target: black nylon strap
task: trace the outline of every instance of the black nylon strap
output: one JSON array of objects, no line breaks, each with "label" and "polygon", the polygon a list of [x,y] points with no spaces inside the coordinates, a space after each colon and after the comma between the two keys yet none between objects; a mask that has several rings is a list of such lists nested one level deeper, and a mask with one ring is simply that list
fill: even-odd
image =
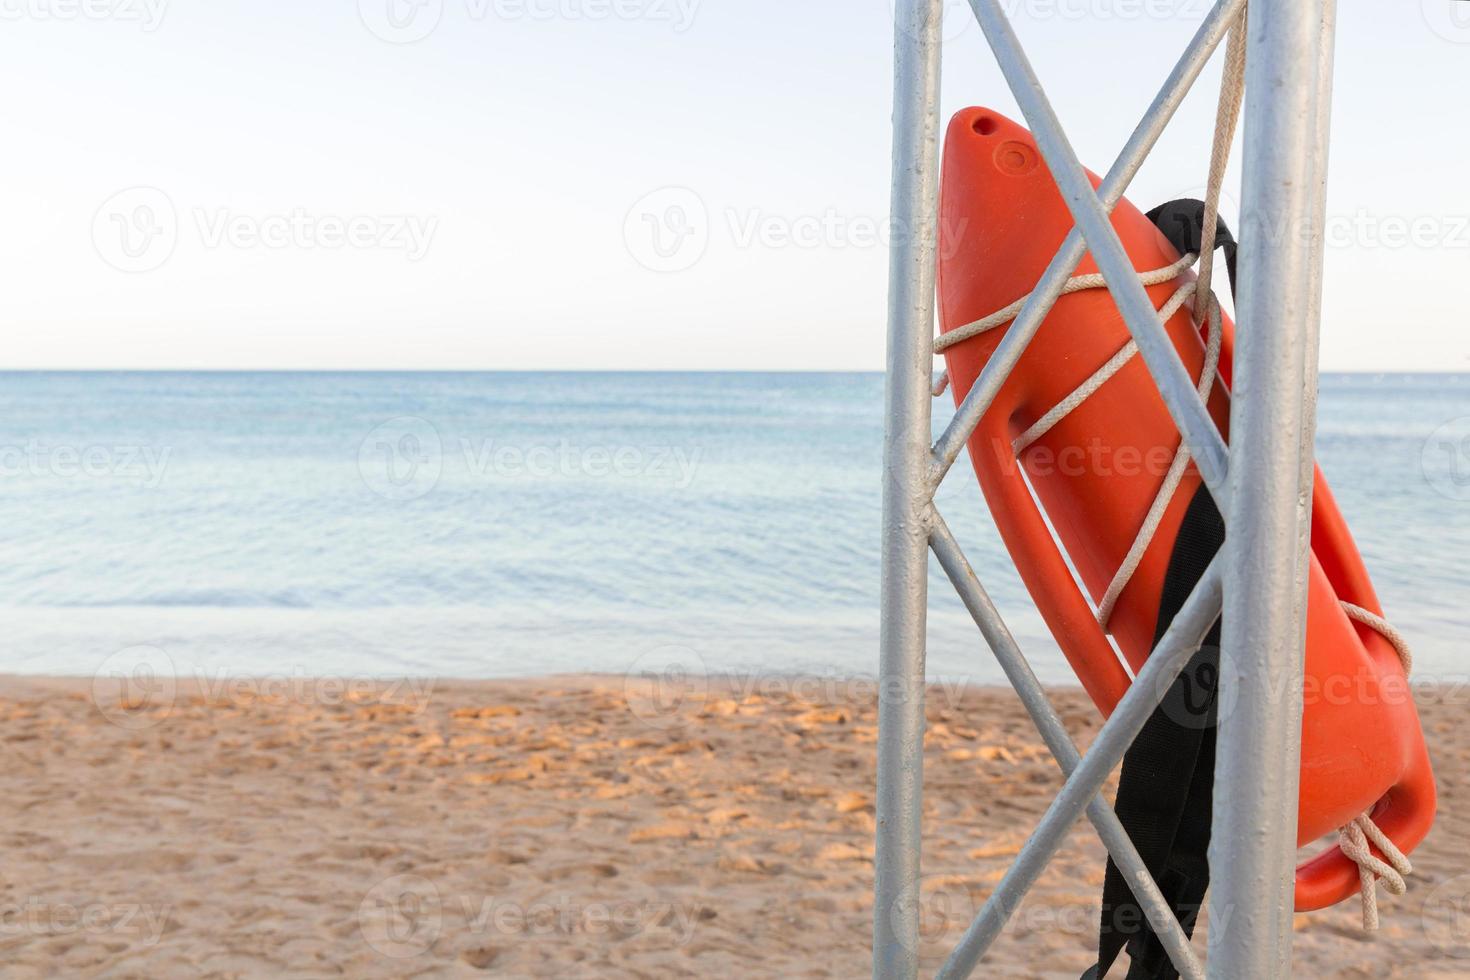
[{"label": "black nylon strap", "polygon": [[[1202,245],[1205,203],[1194,199],[1177,199],[1156,207],[1146,215],[1159,229],[1181,255],[1189,253],[1198,255]],[[1215,247],[1224,250],[1232,297],[1237,289],[1237,243],[1223,219],[1217,219]]]},{"label": "black nylon strap", "polygon": [[[1124,757],[1114,810],[1187,935],[1192,935],[1209,881],[1207,853],[1211,830],[1220,625],[1217,620],[1194,657],[1176,679]],[[1145,918],[1128,883],[1110,858],[1105,875],[1097,964],[1084,975],[1085,980],[1104,977],[1126,946],[1131,960],[1126,980],[1176,980],[1179,974]],[[1161,594],[1154,643],[1155,648],[1224,540],[1224,523],[1211,497],[1202,485],[1191,500],[1174,545]],[[1147,213],[1180,254],[1200,251],[1205,207],[1199,200],[1174,200]],[[1236,280],[1236,243],[1228,228],[1220,221],[1215,244],[1224,249],[1233,294]]]},{"label": "black nylon strap", "polygon": [[[1208,882],[1207,850],[1210,836],[1213,781],[1219,629],[1218,621],[1211,629],[1203,645],[1173,683],[1124,757],[1115,806],[1116,814],[1188,935],[1192,933]],[[1128,980],[1174,980],[1178,974],[1146,920],[1128,883],[1110,858],[1105,876],[1097,977],[1103,977],[1126,945],[1132,959]],[[1190,503],[1173,550],[1161,598],[1155,645],[1173,620],[1224,540],[1224,524],[1207,490],[1201,486]]]}]

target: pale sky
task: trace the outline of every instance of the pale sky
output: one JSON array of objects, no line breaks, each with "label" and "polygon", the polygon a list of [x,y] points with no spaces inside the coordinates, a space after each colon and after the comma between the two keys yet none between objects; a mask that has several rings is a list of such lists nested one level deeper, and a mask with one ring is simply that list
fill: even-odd
[{"label": "pale sky", "polygon": [[[0,232],[4,368],[739,369],[881,369],[883,354],[891,88],[891,0],[0,0],[0,181],[6,204]],[[1463,96],[1470,62],[1470,3],[1341,1],[1322,362],[1326,370],[1470,370],[1463,281],[1470,268],[1470,202],[1463,191],[1470,136]],[[1104,171],[1206,10],[1204,0],[1004,0],[1084,164]],[[1129,193],[1141,208],[1200,189],[1205,178],[1219,56]],[[952,1],[944,80],[945,113],[982,103],[1019,117],[965,4]]]}]

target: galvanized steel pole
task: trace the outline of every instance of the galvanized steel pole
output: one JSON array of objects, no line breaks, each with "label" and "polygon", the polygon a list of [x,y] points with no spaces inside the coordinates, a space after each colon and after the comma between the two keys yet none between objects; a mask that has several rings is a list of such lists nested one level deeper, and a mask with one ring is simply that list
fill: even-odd
[{"label": "galvanized steel pole", "polygon": [[884,458],[878,765],[877,774],[873,974],[876,980],[913,980],[918,972],[921,837],[929,510],[930,506],[932,345],[936,263],[941,23],[942,0],[901,0],[897,3],[890,267]]},{"label": "galvanized steel pole", "polygon": [[1289,977],[1296,841],[1305,604],[1302,598],[1308,567],[1301,549],[1303,453],[1311,451],[1308,354],[1316,350],[1321,228],[1318,220],[1324,141],[1319,135],[1329,73],[1324,70],[1324,0],[1255,0],[1249,9],[1237,344],[1234,358],[1222,652],[1222,702],[1210,863],[1215,881],[1210,903],[1209,976],[1225,978]]}]

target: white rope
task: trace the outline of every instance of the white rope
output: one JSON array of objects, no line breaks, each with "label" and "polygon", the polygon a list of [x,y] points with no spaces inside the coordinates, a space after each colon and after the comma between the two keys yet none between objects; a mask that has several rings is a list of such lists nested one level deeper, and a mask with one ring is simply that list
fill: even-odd
[{"label": "white rope", "polygon": [[[1131,340],[1096,372],[1013,441],[1013,450],[1018,454],[1041,437],[1098,389],[1130,360],[1138,350],[1136,341]],[[1160,320],[1166,322],[1195,290],[1195,282],[1189,282],[1180,287],[1170,298],[1159,311]],[[1170,269],[1193,262],[1194,255],[1186,255]],[[1138,277],[1142,280],[1149,274],[1142,274]]]},{"label": "white rope", "polygon": [[[1379,928],[1376,882],[1381,878],[1389,893],[1402,896],[1407,890],[1406,876],[1412,873],[1411,863],[1366,812],[1338,830],[1340,851],[1358,866],[1364,931],[1372,932]],[[1106,629],[1118,600],[1145,555],[1186,472],[1191,456],[1181,439],[1172,462],[1131,545],[1104,594],[1096,614],[1100,627]],[[1139,350],[1131,339],[1099,369],[1013,441],[1012,447],[1017,456],[1051,430],[1126,365]],[[1222,343],[1222,316],[1218,298],[1209,292],[1206,303],[1208,330],[1205,357],[1195,391],[1206,402],[1217,375]],[[1345,600],[1339,600],[1346,616],[1380,633],[1393,647],[1407,676],[1412,670],[1413,656],[1403,636],[1383,617]],[[1011,321],[1028,299],[1028,295],[1001,310],[936,339],[936,352]],[[1170,281],[1194,263],[1195,256],[1189,253],[1170,266],[1137,274],[1146,286]],[[1197,297],[1201,278],[1178,287],[1158,312],[1161,322],[1166,323],[1192,295]],[[1069,278],[1061,294],[1107,286],[1099,273]],[[1371,840],[1387,860],[1381,859],[1368,847]],[[935,396],[943,393],[948,377],[935,387]],[[1219,187],[1212,186],[1207,193],[1217,201]],[[1213,232],[1213,223],[1207,220],[1206,231]]]},{"label": "white rope", "polygon": [[[1362,918],[1364,930],[1370,932],[1379,929],[1376,881],[1381,878],[1387,891],[1394,895],[1403,895],[1408,887],[1404,879],[1413,871],[1411,862],[1375,823],[1369,813],[1364,813],[1339,830],[1339,846],[1342,852],[1358,866],[1362,901]],[[1350,619],[1365,625],[1382,635],[1393,647],[1401,662],[1406,676],[1412,672],[1413,657],[1404,637],[1382,617],[1365,608],[1341,599],[1341,607]],[[1378,858],[1367,845],[1369,841],[1376,845],[1386,861]]]},{"label": "white rope", "polygon": [[1229,154],[1243,101],[1246,49],[1245,39],[1248,3],[1244,4],[1231,30],[1227,45],[1217,108],[1216,124],[1212,142],[1211,159],[1207,184],[1201,243],[1201,260],[1198,278],[1200,285],[1195,308],[1195,320],[1202,319],[1206,311],[1202,308],[1205,298],[1211,294],[1215,242],[1218,224],[1218,203]]},{"label": "white rope", "polygon": [[[1157,313],[1164,324],[1193,295],[1192,321],[1208,323],[1206,354],[1197,386],[1198,397],[1207,402],[1218,371],[1222,331],[1220,305],[1211,288],[1220,194],[1243,99],[1246,52],[1245,36],[1246,8],[1243,3],[1237,22],[1231,27],[1222,76],[1206,191],[1197,279],[1178,288]],[[1376,883],[1380,878],[1391,895],[1403,895],[1407,888],[1405,877],[1413,871],[1410,862],[1366,812],[1338,830],[1340,851],[1358,866],[1364,929],[1371,932],[1379,928]],[[1170,467],[1132,543],[1103,596],[1096,613],[1099,624],[1105,631],[1117,602],[1141,562],[1187,470],[1190,456],[1182,438]],[[1139,351],[1132,339],[1099,369],[1013,441],[1013,450],[1018,456],[1053,428],[1123,368]],[[1033,294],[1029,293],[1004,308],[935,338],[933,350],[937,355],[962,342],[1013,321]],[[1407,677],[1414,659],[1403,636],[1381,616],[1353,603],[1339,600],[1347,617],[1378,632],[1394,647]],[[1137,274],[1145,287],[1172,281],[1195,262],[1195,255],[1185,255],[1170,266]],[[1107,286],[1101,273],[1069,277],[1058,296]],[[932,390],[936,398],[949,386],[948,371],[944,371]],[[1369,843],[1376,845],[1383,859],[1374,854]]]},{"label": "white rope", "polygon": [[[1366,812],[1339,830],[1339,846],[1343,853],[1358,865],[1362,898],[1362,920],[1365,931],[1375,931],[1380,927],[1376,891],[1376,881],[1381,878],[1386,889],[1393,895],[1404,895],[1407,888],[1405,878],[1413,869],[1410,861],[1374,822]],[[1388,861],[1380,860],[1368,847],[1370,839]]]},{"label": "white rope", "polygon": [[[1171,464],[1136,536],[1109,585],[1097,611],[1098,624],[1106,629],[1116,602],[1141,562],[1186,471],[1190,456],[1181,439]],[[1012,443],[1017,456],[1083,403],[1138,353],[1137,343],[1131,340],[1075,390],[1040,418]],[[1209,304],[1209,335],[1205,360],[1196,391],[1206,401],[1216,375],[1221,347],[1221,321],[1218,301]],[[1191,281],[1180,286],[1157,312],[1161,321],[1166,323],[1195,292],[1197,282]],[[1192,263],[1195,256],[1187,255],[1169,269]]]},{"label": "white rope", "polygon": [[1362,607],[1343,600],[1341,604],[1348,617],[1371,628],[1380,634],[1392,645],[1402,664],[1406,676],[1412,673],[1413,657],[1405,639],[1395,628],[1382,617]]},{"label": "white rope", "polygon": [[[1099,624],[1105,628],[1118,600],[1143,558],[1186,472],[1191,457],[1182,438],[1170,467],[1129,550],[1104,595],[1098,611]],[[1218,301],[1211,295],[1208,307],[1208,336],[1204,362],[1196,389],[1202,401],[1207,401],[1217,373],[1222,343],[1221,311]]]},{"label": "white rope", "polygon": [[[1214,250],[1218,224],[1218,202],[1243,97],[1244,79],[1246,5],[1242,7],[1228,39],[1212,144],[1211,163],[1207,182],[1200,251],[1200,267],[1197,280],[1177,291],[1159,312],[1161,323],[1166,323],[1189,292],[1194,295],[1193,321],[1205,320],[1208,325],[1206,352],[1196,389],[1201,401],[1207,404],[1216,379],[1222,343],[1222,316],[1218,300],[1211,288]],[[1100,603],[1097,615],[1099,623],[1105,630],[1118,600],[1140,564],[1187,470],[1190,454],[1182,438],[1173,460],[1139,530]]]},{"label": "white rope", "polygon": [[[1157,312],[1161,323],[1166,323],[1192,294],[1195,300],[1192,320],[1208,322],[1206,355],[1196,389],[1201,400],[1207,403],[1218,372],[1222,333],[1220,306],[1210,287],[1218,219],[1218,201],[1243,98],[1246,8],[1243,4],[1227,44],[1206,193],[1198,280],[1180,286]],[[1117,602],[1142,560],[1187,470],[1190,456],[1183,439],[1134,539],[1101,600],[1097,613],[1098,623],[1105,631]],[[1017,456],[1067,416],[1126,365],[1138,351],[1136,341],[1132,340],[1063,400],[1048,411],[1012,443]],[[1030,297],[1030,293],[997,312],[942,335],[934,342],[934,353],[941,353],[954,345],[1013,320]],[[1174,265],[1137,274],[1145,287],[1170,281],[1194,263],[1195,255],[1185,254]],[[1070,277],[1059,295],[1108,285],[1101,273]],[[933,388],[935,396],[943,393],[949,381],[946,370]]]},{"label": "white rope", "polygon": [[[956,328],[935,338],[933,349],[936,356],[964,341],[1010,322],[1021,310],[1033,293],[1028,293],[1002,309],[980,319]],[[1142,285],[1149,286],[1170,281],[1193,264],[1194,256],[1187,255],[1169,266],[1138,274]],[[1060,291],[1059,296],[1088,289],[1106,287],[1106,282],[1100,272],[1070,277]],[[944,371],[932,390],[935,398],[944,393],[949,383],[948,371]]]},{"label": "white rope", "polygon": [[[1141,562],[1186,471],[1190,456],[1181,439],[1173,460],[1141,526],[1102,599],[1097,614],[1099,625],[1106,629],[1116,602]],[[1058,424],[1122,369],[1138,352],[1137,342],[1130,339],[1120,350],[1060,402],[1056,404],[1013,441],[1012,450],[1018,456]],[[1196,388],[1201,399],[1207,401],[1217,373],[1222,343],[1222,326],[1219,302],[1212,297],[1207,305],[1209,329],[1205,359]],[[1010,321],[1017,314],[1031,294],[996,312],[941,336],[935,343],[936,353]],[[1144,286],[1168,282],[1192,266],[1197,256],[1188,253],[1169,266],[1136,274]],[[1181,284],[1157,312],[1161,322],[1166,323],[1197,290],[1198,280]],[[1097,273],[1072,277],[1063,287],[1062,294],[1107,286],[1103,276]],[[942,393],[948,381],[947,372],[935,389],[936,396]]]}]

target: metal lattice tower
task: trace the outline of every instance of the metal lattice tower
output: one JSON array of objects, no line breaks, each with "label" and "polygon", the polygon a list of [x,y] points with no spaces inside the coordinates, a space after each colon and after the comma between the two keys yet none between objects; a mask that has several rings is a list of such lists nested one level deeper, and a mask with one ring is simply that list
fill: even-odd
[{"label": "metal lattice tower", "polygon": [[[898,230],[891,249],[884,473],[879,737],[873,973],[882,980],[918,976],[928,550],[933,550],[1064,773],[1066,783],[939,973],[949,979],[968,977],[1084,812],[1133,888],[1149,921],[1184,978],[1204,978],[1205,970],[1100,789],[1223,608],[1221,687],[1235,708],[1220,725],[1216,786],[1211,862],[1211,916],[1230,923],[1209,933],[1208,976],[1226,978],[1287,977],[1290,972],[1305,617],[1327,153],[1335,0],[1255,0],[1249,7],[1238,299],[1230,448],[1220,439],[1107,217],[1198,76],[1244,8],[1246,0],[1217,0],[1097,190],[1093,189],[997,0],[969,1],[1076,224],[937,443],[930,445],[937,224],[942,0],[897,0],[892,220]],[[1085,756],[1080,755],[995,606],[934,506],[934,493],[1086,251],[1095,261],[1229,530],[1228,539]]]}]

